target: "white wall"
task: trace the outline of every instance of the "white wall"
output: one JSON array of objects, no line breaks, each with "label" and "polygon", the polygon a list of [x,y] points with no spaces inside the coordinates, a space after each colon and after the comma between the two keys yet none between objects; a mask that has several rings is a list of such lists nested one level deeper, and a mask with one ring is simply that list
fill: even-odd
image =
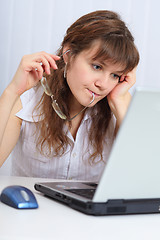
[{"label": "white wall", "polygon": [[[160,21],[160,13],[159,15],[160,4],[159,0],[80,0],[74,1],[76,0],[0,0],[0,74],[0,94],[11,80],[14,74],[22,56],[31,53],[44,50],[49,52],[54,53],[59,46],[63,38],[65,31],[70,24],[82,15],[95,10],[105,9],[117,11],[127,23],[135,38],[135,41],[140,53],[141,60],[137,72],[137,81],[136,85],[158,87],[160,87],[159,68],[159,61],[160,51],[159,47],[160,39],[160,29],[159,25]],[[0,171],[0,174],[7,174],[8,167],[3,166]]]}]

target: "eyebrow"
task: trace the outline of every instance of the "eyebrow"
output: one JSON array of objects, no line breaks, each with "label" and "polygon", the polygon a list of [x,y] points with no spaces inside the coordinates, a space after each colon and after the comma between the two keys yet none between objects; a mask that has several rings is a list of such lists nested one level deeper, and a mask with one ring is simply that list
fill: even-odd
[{"label": "eyebrow", "polygon": [[[97,61],[101,62],[99,63],[105,66],[106,68],[110,65],[108,65],[106,63],[99,60]],[[123,74],[124,72],[124,70],[120,71],[116,71],[118,70],[114,71],[115,73],[119,74]]]},{"label": "eyebrow", "polygon": [[125,72],[123,71],[114,71],[119,74],[123,74]]}]

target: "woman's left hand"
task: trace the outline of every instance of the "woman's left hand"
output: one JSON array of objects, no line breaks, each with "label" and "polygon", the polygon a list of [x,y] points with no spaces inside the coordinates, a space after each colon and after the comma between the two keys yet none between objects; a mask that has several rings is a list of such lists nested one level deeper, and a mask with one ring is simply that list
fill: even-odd
[{"label": "woman's left hand", "polygon": [[107,97],[109,105],[111,109],[117,120],[117,122],[118,128],[123,120],[128,108],[129,104],[131,100],[131,94],[129,93],[129,89],[135,84],[136,80],[136,68],[134,68],[134,69],[126,74],[121,76],[119,83],[110,93]]}]

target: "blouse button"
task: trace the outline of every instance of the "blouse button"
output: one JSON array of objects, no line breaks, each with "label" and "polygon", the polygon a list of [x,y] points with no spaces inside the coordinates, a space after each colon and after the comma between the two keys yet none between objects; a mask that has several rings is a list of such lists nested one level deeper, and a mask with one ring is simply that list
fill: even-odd
[{"label": "blouse button", "polygon": [[75,158],[77,154],[74,152],[72,156]]}]

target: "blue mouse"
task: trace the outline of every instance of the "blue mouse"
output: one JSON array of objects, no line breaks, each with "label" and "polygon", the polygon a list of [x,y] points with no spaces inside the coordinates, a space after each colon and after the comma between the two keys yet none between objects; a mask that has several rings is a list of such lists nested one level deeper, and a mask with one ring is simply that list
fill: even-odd
[{"label": "blue mouse", "polygon": [[0,198],[1,202],[2,202],[12,207],[19,209],[29,209],[38,208],[38,204],[36,199],[34,195],[28,188],[21,186],[15,185],[11,185],[13,186],[9,186],[2,190]]}]

